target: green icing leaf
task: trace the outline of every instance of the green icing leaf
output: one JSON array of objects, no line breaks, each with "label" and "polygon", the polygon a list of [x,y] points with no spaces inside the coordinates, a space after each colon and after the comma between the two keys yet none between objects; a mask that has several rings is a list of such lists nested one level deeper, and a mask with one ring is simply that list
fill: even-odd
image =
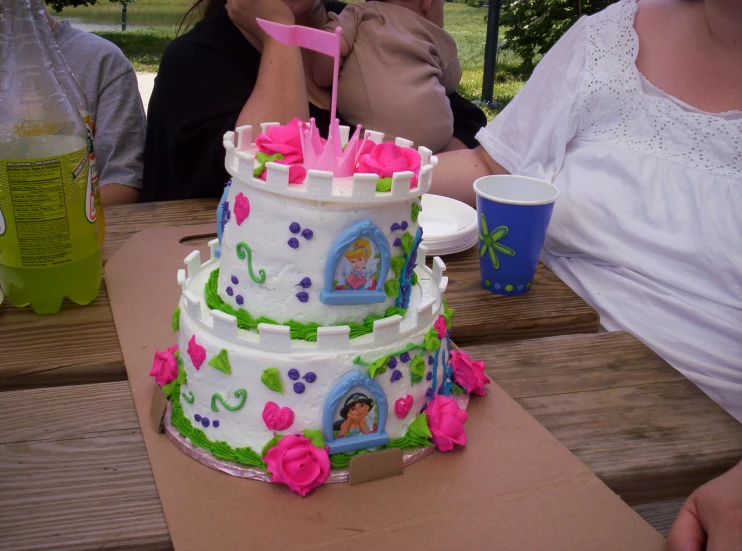
[{"label": "green icing leaf", "polygon": [[432,438],[432,435],[429,429],[428,424],[427,415],[428,414],[424,413],[415,418],[408,428],[408,433],[422,438]]},{"label": "green icing leaf", "polygon": [[417,285],[418,281],[418,277],[416,272],[413,271],[411,278],[411,281],[412,285]]},{"label": "green icing leaf", "polygon": [[422,210],[422,208],[421,204],[416,201],[414,201],[411,206],[411,219],[413,223],[416,223],[418,219],[419,214]]},{"label": "green icing leaf", "polygon": [[451,321],[454,315],[455,311],[448,307],[445,295],[442,300],[443,304],[443,315],[446,321],[447,328],[451,330]]},{"label": "green icing leaf", "polygon": [[389,356],[385,356],[380,358],[379,358],[370,364],[368,371],[369,377],[373,379],[377,374],[381,374],[385,373],[387,369],[386,365],[389,360]]},{"label": "green icing leaf", "polygon": [[432,352],[436,351],[440,346],[441,341],[439,337],[435,328],[431,328],[426,334],[424,338],[424,345],[426,350]]},{"label": "green icing leaf", "polygon": [[276,433],[273,438],[266,443],[261,452],[261,457],[262,455],[263,459],[269,450],[277,445],[284,436]]},{"label": "green icing leaf", "polygon": [[255,157],[256,162],[254,168],[254,176],[258,177],[262,174],[265,169],[265,163],[280,160],[284,160],[284,156],[280,153],[277,153],[273,155],[269,155],[265,153],[258,152]]},{"label": "green icing leaf", "polygon": [[410,377],[412,385],[419,383],[424,379],[421,376],[413,374],[411,374],[411,377]]},{"label": "green icing leaf", "polygon": [[163,385],[161,388],[165,398],[169,398],[171,395],[176,384],[177,384],[177,380],[175,380],[170,383]]},{"label": "green icing leaf", "polygon": [[376,183],[376,192],[387,192],[391,190],[392,184],[392,180],[391,176],[386,178],[379,178]]},{"label": "green icing leaf", "polygon": [[457,384],[453,383],[451,389],[451,393],[454,394],[465,394],[466,392],[462,387]]},{"label": "green icing leaf", "polygon": [[173,332],[177,332],[179,329],[179,321],[181,309],[177,306],[173,313],[172,320],[172,326]]},{"label": "green icing leaf", "polygon": [[410,370],[412,374],[418,377],[422,378],[425,374],[425,368],[426,364],[425,359],[423,355],[417,355],[411,360],[410,365]]},{"label": "green icing leaf", "polygon": [[231,366],[228,359],[227,351],[226,349],[222,349],[217,356],[213,357],[208,363],[208,365],[227,374],[231,374]]},{"label": "green icing leaf", "polygon": [[414,243],[414,238],[409,232],[405,232],[401,237],[401,242],[403,250],[409,259],[411,253]]},{"label": "green icing leaf", "polygon": [[265,384],[265,386],[271,390],[282,394],[284,393],[280,376],[279,372],[277,368],[272,367],[264,370],[260,380]]},{"label": "green icing leaf", "polygon": [[388,280],[384,285],[385,294],[389,297],[393,298],[398,296],[399,292],[400,285],[398,280]]},{"label": "green icing leaf", "polygon": [[316,429],[305,429],[303,433],[305,437],[309,438],[314,446],[321,449],[325,449],[325,444],[322,432]]},{"label": "green icing leaf", "polygon": [[391,258],[391,267],[395,274],[395,277],[399,278],[401,274],[404,267],[405,261],[404,257],[400,256]]}]

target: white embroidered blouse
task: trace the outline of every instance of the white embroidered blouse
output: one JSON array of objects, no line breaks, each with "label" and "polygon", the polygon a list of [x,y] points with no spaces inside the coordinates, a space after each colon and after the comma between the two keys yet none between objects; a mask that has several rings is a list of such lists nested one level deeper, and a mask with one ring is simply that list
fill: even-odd
[{"label": "white embroidered blouse", "polygon": [[596,15],[580,19],[543,59],[524,88],[501,114],[476,136],[488,153],[509,172],[551,180],[560,190],[541,259],[599,312],[605,330],[625,330],[634,334],[742,422],[742,111],[714,114],[700,111],[663,92],[644,79],[635,65],[639,44],[633,25],[637,7],[636,0],[622,0]]}]

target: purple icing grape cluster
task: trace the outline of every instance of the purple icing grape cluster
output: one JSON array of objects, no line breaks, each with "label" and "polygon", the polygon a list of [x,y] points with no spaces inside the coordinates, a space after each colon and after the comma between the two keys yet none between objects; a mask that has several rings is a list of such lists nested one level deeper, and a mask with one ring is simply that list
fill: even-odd
[{"label": "purple icing grape cluster", "polygon": [[[306,228],[302,231],[300,224],[296,222],[292,222],[289,227],[289,231],[293,234],[299,234],[307,240],[311,240],[313,237],[313,230]],[[300,244],[298,238],[293,237],[288,240],[287,244],[293,249],[297,249]]]},{"label": "purple icing grape cluster", "polygon": [[317,380],[317,375],[313,372],[308,372],[302,377],[299,370],[293,368],[288,371],[288,376],[292,381],[296,381],[293,386],[294,393],[301,394],[306,390],[305,384],[298,380],[302,378],[308,383],[311,384]]},{"label": "purple icing grape cluster", "polygon": [[401,356],[407,355],[407,362],[409,362],[409,353],[404,354],[400,355],[399,359],[396,357],[392,356],[387,363],[387,367],[393,370],[390,378],[390,382],[395,382],[403,378],[403,375],[401,371],[397,369],[400,361],[405,362]]},{"label": "purple icing grape cluster", "polygon": [[209,427],[210,425],[217,429],[220,425],[220,421],[216,420],[210,421],[209,417],[203,417],[199,414],[195,414],[194,419],[197,423],[201,423],[201,425],[205,428]]},{"label": "purple icing grape cluster", "polygon": [[[310,277],[305,277],[295,286],[299,286],[305,289],[310,288],[312,284]],[[295,295],[300,302],[305,303],[309,300],[309,296],[307,292],[301,291]]]},{"label": "purple icing grape cluster", "polygon": [[401,224],[396,222],[391,225],[391,232],[398,231],[406,231],[409,226],[407,222],[402,220]]},{"label": "purple icing grape cluster", "polygon": [[[244,304],[244,297],[238,294],[235,298],[237,304],[240,305]],[[226,289],[227,296],[234,296],[234,290],[232,286],[228,286]],[[235,285],[239,284],[239,280],[236,276],[232,275],[230,279],[231,283]]]}]

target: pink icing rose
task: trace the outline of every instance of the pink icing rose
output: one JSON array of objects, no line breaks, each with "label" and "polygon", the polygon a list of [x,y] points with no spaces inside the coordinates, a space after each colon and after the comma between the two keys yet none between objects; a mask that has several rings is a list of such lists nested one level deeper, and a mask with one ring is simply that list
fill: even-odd
[{"label": "pink icing rose", "polygon": [[367,153],[361,153],[356,172],[361,173],[372,173],[376,174],[381,178],[390,178],[395,172],[412,171],[414,175],[411,181],[411,185],[415,185],[420,168],[420,156],[418,152],[411,148],[407,147],[400,147],[391,142],[385,142],[381,144],[377,144]]},{"label": "pink icing rose", "polygon": [[433,326],[436,331],[439,338],[441,339],[446,336],[448,330],[445,318],[440,314]]},{"label": "pink icing rose", "polygon": [[466,446],[467,438],[463,425],[469,419],[466,411],[460,408],[456,400],[448,396],[437,395],[428,403],[426,411],[428,418],[428,426],[431,432],[433,442],[439,450],[444,452],[453,450],[455,444]]},{"label": "pink icing rose", "polygon": [[465,351],[451,351],[451,363],[453,367],[454,379],[468,394],[486,395],[485,385],[490,384],[491,381],[484,371],[485,365],[484,361],[472,361]]},{"label": "pink icing rose", "polygon": [[273,126],[268,128],[267,133],[258,135],[255,140],[255,144],[260,152],[270,155],[277,153],[281,153],[284,157],[283,164],[293,164],[303,162],[303,153],[299,131],[300,127],[304,124],[300,119],[294,118],[287,124],[283,126]]},{"label": "pink icing rose", "polygon": [[244,196],[241,192],[235,197],[234,212],[237,224],[241,225],[245,219],[249,216],[250,212],[250,204],[248,198]]},{"label": "pink icing rose", "polygon": [[330,474],[330,462],[328,452],[324,449],[316,448],[306,436],[290,435],[282,438],[278,444],[267,452],[264,459],[267,466],[266,471],[271,474],[273,482],[287,485],[290,489],[304,497],[314,488],[318,487],[326,481]]},{"label": "pink icing rose", "polygon": [[154,377],[157,384],[163,386],[171,382],[177,378],[178,374],[178,369],[177,360],[174,354],[178,349],[177,345],[167,349],[165,352],[160,351],[156,351],[154,357],[152,369],[150,370],[149,375]]},{"label": "pink icing rose", "polygon": [[262,415],[264,422],[269,430],[276,431],[282,431],[287,429],[293,424],[294,418],[294,412],[288,407],[279,408],[277,404],[273,402],[266,402]]},{"label": "pink icing rose", "polygon": [[412,395],[409,394],[404,397],[396,400],[394,408],[395,413],[398,418],[402,419],[406,418],[410,411],[412,407],[414,400]]},{"label": "pink icing rose", "polygon": [[206,352],[204,347],[198,344],[195,339],[195,335],[193,335],[188,343],[187,352],[196,370],[200,370],[201,366],[205,360],[206,356]]}]

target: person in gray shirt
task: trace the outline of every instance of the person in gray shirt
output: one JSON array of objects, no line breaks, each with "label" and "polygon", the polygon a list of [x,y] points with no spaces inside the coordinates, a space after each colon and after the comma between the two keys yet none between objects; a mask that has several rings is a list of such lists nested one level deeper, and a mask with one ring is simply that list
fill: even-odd
[{"label": "person in gray shirt", "polygon": [[127,59],[117,46],[101,37],[72,27],[69,21],[60,22],[47,12],[47,19],[58,46],[69,67],[87,96],[92,119],[95,125],[94,142],[102,205],[138,202],[142,184],[143,162],[143,151],[146,132],[146,120],[135,72]]}]

